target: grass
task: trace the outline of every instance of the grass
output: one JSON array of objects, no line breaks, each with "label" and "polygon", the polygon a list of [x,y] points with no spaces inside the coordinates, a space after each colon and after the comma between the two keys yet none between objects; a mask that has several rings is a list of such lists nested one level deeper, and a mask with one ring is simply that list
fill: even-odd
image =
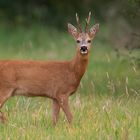
[{"label": "grass", "polygon": [[[61,140],[65,139],[70,140],[140,140],[140,108],[139,110],[140,102],[140,68],[135,61],[131,60],[126,57],[117,58],[109,43],[102,39],[102,34],[100,33],[93,44],[88,69],[83,78],[77,93],[70,98],[70,103],[74,118],[72,126],[66,122],[65,115],[61,112],[58,124],[54,128],[51,121],[51,102],[49,99],[41,98],[37,98],[15,97],[8,100],[2,109],[8,120],[6,124],[0,124],[0,140]],[[70,60],[75,54],[74,41],[68,34],[44,27],[39,26],[35,26],[31,28],[8,28],[1,24],[0,29],[0,59],[12,59],[57,60]],[[104,32],[104,28],[101,28],[100,32]]]}]

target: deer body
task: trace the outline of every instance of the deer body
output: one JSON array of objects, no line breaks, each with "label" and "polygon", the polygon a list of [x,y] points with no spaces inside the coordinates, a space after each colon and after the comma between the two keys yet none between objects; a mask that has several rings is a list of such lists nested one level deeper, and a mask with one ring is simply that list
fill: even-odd
[{"label": "deer body", "polygon": [[[84,74],[85,73],[88,62],[89,57],[89,53],[84,53],[87,51],[86,49],[81,47],[82,48],[77,48],[76,55],[74,59],[70,61],[57,62],[57,61],[31,61],[9,60],[1,60],[0,63],[0,109],[8,98],[15,95],[32,96],[30,97],[37,96],[50,97],[53,101],[53,123],[55,124],[58,118],[58,117],[59,112],[61,107],[65,113],[68,120],[70,123],[72,120],[72,115],[70,111],[68,100],[68,97],[75,92],[78,87],[79,84],[81,79]],[[69,32],[77,39],[81,35],[85,39],[90,36],[86,34],[79,34],[79,36],[76,37],[73,31],[74,31],[72,26],[70,24],[69,28]],[[0,112],[0,119],[3,123],[5,119],[5,118],[2,112]]]},{"label": "deer body", "polygon": [[[69,92],[69,94],[70,94],[76,90],[85,71],[87,63],[88,62],[84,60],[82,63],[77,59],[75,59],[71,61],[57,62],[52,62],[32,61],[18,61],[14,60],[6,61],[0,61],[0,76],[1,78],[0,83],[0,87],[3,88],[11,88],[12,92],[11,94],[10,92],[10,96],[16,95],[35,96],[46,96],[51,98],[56,99],[59,94],[65,94]],[[79,76],[79,71],[83,72],[82,73],[81,72]],[[85,64],[85,65],[82,64],[86,63]],[[78,60],[79,62],[76,61]]]}]

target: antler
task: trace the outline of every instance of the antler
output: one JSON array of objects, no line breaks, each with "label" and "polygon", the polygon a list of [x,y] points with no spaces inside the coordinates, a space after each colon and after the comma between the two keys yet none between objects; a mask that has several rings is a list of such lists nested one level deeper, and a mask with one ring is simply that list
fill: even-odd
[{"label": "antler", "polygon": [[78,14],[76,12],[76,19],[78,26],[80,32],[82,32],[82,28],[80,23],[79,20]]},{"label": "antler", "polygon": [[91,13],[90,11],[87,19],[86,17],[86,21],[85,32],[88,32],[88,28],[91,17]]}]

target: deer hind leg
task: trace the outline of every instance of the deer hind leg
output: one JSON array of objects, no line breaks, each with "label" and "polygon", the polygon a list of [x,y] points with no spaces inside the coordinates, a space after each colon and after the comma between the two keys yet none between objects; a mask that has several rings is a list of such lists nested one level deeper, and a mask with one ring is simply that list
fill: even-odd
[{"label": "deer hind leg", "polygon": [[13,90],[9,89],[2,89],[1,87],[0,92],[0,122],[4,123],[6,120],[5,116],[4,115],[1,111],[1,109],[5,102],[12,94]]},{"label": "deer hind leg", "polygon": [[56,125],[58,118],[58,117],[60,110],[60,106],[57,100],[54,99],[53,102],[53,110],[52,114],[53,124]]},{"label": "deer hind leg", "polygon": [[73,119],[72,113],[71,113],[68,101],[68,97],[67,96],[63,96],[65,97],[61,97],[59,100],[59,103],[65,114],[69,123],[73,122],[72,121],[72,117]]}]

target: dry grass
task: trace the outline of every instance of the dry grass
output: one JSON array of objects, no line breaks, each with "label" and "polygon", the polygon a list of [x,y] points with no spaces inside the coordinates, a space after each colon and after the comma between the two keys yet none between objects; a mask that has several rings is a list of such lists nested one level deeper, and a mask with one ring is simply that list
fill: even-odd
[{"label": "dry grass", "polygon": [[[56,127],[52,127],[51,116],[51,102],[49,99],[41,98],[33,98],[15,97],[8,100],[2,110],[6,115],[8,119],[7,124],[4,125],[0,124],[0,139],[4,140],[60,140],[64,139],[71,140],[118,140],[136,140],[140,139],[140,108],[140,68],[137,63],[126,58],[117,59],[113,50],[109,47],[106,47],[110,44],[108,44],[97,38],[95,42],[96,44],[91,53],[90,62],[87,72],[83,78],[79,89],[76,94],[71,97],[70,101],[71,107],[74,117],[73,124],[68,126],[64,114],[61,112],[59,121]],[[64,60],[72,58],[75,53],[74,41],[66,34],[40,27],[35,27],[29,30],[24,29],[8,30],[5,28],[1,28],[0,37],[0,55],[1,59],[11,58],[14,59],[39,59],[43,60],[50,59],[55,59]]]}]

